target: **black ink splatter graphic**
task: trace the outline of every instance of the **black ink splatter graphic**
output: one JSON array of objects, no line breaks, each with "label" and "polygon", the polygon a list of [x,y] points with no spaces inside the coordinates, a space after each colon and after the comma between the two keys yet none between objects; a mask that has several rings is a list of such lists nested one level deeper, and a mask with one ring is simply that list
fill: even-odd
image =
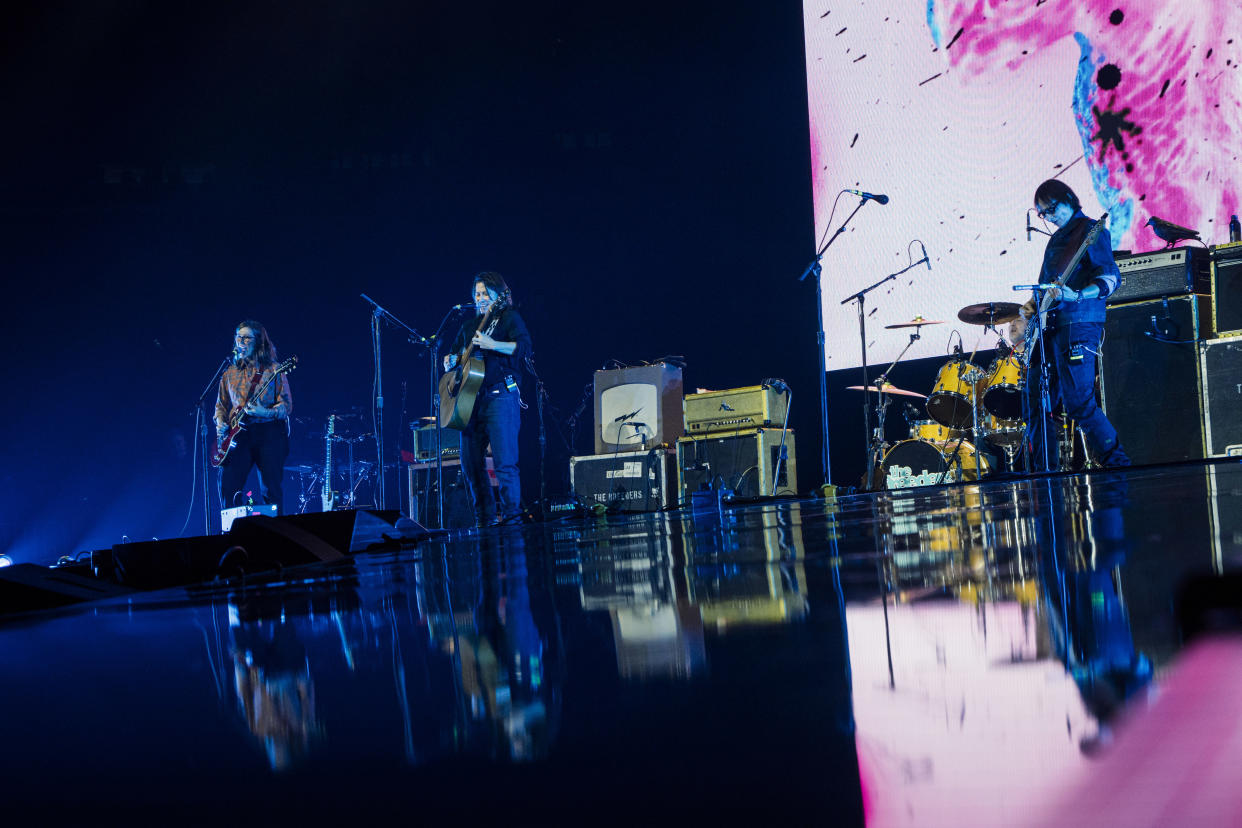
[{"label": "black ink splatter graphic", "polygon": [[1110,142],[1120,152],[1125,152],[1123,133],[1127,133],[1132,136],[1138,136],[1143,129],[1135,123],[1126,119],[1131,110],[1128,106],[1117,112],[1107,110],[1102,112],[1098,107],[1092,106],[1093,112],[1099,128],[1097,132],[1091,136],[1090,141],[1100,140],[1099,160],[1103,160]]},{"label": "black ink splatter graphic", "polygon": [[1111,90],[1117,88],[1121,80],[1121,71],[1116,65],[1111,63],[1103,66],[1098,70],[1096,80],[1100,89]]},{"label": "black ink splatter graphic", "polygon": [[1112,25],[1120,25],[1124,19],[1124,12],[1120,9],[1115,9],[1110,15],[1109,20]]}]

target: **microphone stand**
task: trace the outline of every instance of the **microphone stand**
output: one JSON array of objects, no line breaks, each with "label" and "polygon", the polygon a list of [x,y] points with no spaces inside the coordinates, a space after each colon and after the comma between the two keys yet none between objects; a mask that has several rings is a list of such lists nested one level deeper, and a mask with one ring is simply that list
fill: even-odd
[{"label": "microphone stand", "polygon": [[439,356],[438,347],[444,327],[456,312],[463,308],[454,305],[442,319],[433,335],[429,338],[418,337],[419,341],[414,344],[426,345],[429,362],[429,384],[432,419],[435,428],[434,439],[436,486],[437,528],[444,528],[443,460],[442,449],[442,426],[440,421],[441,405],[438,377],[440,373],[438,362]]},{"label": "microphone stand", "polygon": [[[197,438],[203,447],[202,483],[204,492],[204,536],[211,534],[210,519],[210,490],[209,486],[211,457],[213,453],[213,444],[209,438],[211,432],[207,424],[207,418],[205,414]],[[230,357],[225,357],[217,368],[195,404],[196,415],[203,413],[203,406],[208,396],[216,386],[219,378],[228,365],[232,361]]]},{"label": "microphone stand", "polygon": [[[865,296],[876,289],[917,266],[927,263],[927,256],[845,298],[839,304],[844,305],[857,301],[862,363],[862,385],[864,389],[864,432],[868,455],[868,470],[867,485],[870,486],[870,475],[874,458],[872,448],[872,433],[870,425],[870,405],[866,390],[868,384],[867,371],[868,373],[865,319]],[[883,391],[881,390],[880,404],[885,404]],[[913,340],[907,345],[907,349],[913,344]],[[886,371],[881,377],[888,375]],[[895,366],[895,362],[888,370]]]},{"label": "microphone stand", "polygon": [[[377,303],[365,294],[359,295],[372,306],[372,335],[376,369],[375,374],[375,405],[376,415],[375,432],[378,468],[377,497],[377,504],[382,510],[387,508],[385,480],[385,469],[383,449],[383,436],[382,415],[383,405],[380,321],[385,319],[403,329],[409,334],[409,341],[415,344],[426,345],[432,353],[432,363],[434,369],[434,350],[427,339]],[[437,444],[437,456],[440,449]]]},{"label": "microphone stand", "polygon": [[823,312],[822,287],[822,267],[821,260],[826,251],[844,231],[847,225],[868,200],[864,198],[860,200],[854,209],[817,253],[799,277],[798,281],[805,281],[810,274],[815,276],[815,303],[817,314],[817,336],[819,375],[819,388],[821,413],[822,447],[821,460],[825,483],[831,483],[826,375],[825,338]]}]

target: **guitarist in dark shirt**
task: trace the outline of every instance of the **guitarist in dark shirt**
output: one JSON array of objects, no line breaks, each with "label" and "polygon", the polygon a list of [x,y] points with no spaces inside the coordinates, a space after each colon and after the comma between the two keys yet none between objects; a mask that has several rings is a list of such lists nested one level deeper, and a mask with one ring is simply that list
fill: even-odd
[{"label": "guitarist in dark shirt", "polygon": [[[1086,249],[1063,287],[1050,288],[1053,302],[1047,314],[1041,343],[1035,343],[1027,379],[1027,446],[1030,471],[1058,470],[1059,462],[1055,422],[1048,416],[1044,418],[1048,436],[1048,469],[1044,465],[1043,431],[1040,427],[1040,358],[1047,364],[1050,408],[1061,402],[1067,414],[1082,430],[1092,457],[1105,468],[1131,465],[1112,424],[1097,405],[1095,393],[1096,361],[1102,338],[1106,310],[1105,299],[1118,285],[1119,272],[1112,253],[1111,237],[1104,227]],[[1057,283],[1095,224],[1083,214],[1078,196],[1064,183],[1055,179],[1043,182],[1037,189],[1033,200],[1039,216],[1059,228],[1048,241],[1039,281],[1043,284]],[[1039,300],[1038,295],[1021,308],[1026,318],[1035,316]],[[1029,327],[1038,331],[1038,319],[1031,319]]]},{"label": "guitarist in dark shirt", "polygon": [[[476,315],[465,320],[445,361],[445,370],[451,370],[467,346],[474,344],[474,356],[483,358],[485,372],[472,411],[462,433],[461,448],[462,464],[477,524],[481,526],[513,520],[520,514],[520,477],[518,465],[518,438],[522,403],[518,386],[522,366],[532,351],[530,335],[519,313],[512,307],[509,288],[500,273],[484,272],[474,277],[472,284]],[[490,443],[498,491],[494,499],[485,465],[485,454]],[[490,310],[489,320],[480,327],[483,316]]]}]

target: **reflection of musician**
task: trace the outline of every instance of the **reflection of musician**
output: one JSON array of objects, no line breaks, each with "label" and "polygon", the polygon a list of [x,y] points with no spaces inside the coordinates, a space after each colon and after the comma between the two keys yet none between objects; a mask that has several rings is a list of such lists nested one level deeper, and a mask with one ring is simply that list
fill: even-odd
[{"label": "reflection of musician", "polygon": [[[521,402],[518,385],[521,366],[532,350],[531,339],[520,314],[509,305],[492,315],[483,329],[479,330],[482,315],[510,291],[502,276],[494,272],[482,272],[473,279],[473,296],[477,315],[465,321],[452,347],[452,353],[445,357],[445,369],[449,371],[469,344],[475,345],[475,354],[484,360],[485,372],[472,414],[462,434],[461,457],[477,525],[482,526],[515,518],[520,514],[520,476],[518,466],[518,442]],[[498,484],[498,505],[493,497],[485,465],[485,453],[489,443]]]},{"label": "reflection of musician", "polygon": [[221,378],[214,416],[219,444],[227,433],[230,413],[242,405],[246,413],[244,428],[235,439],[236,443],[222,464],[220,473],[221,499],[225,508],[235,506],[252,467],[258,466],[263,503],[276,504],[283,515],[283,466],[289,452],[289,418],[292,404],[289,382],[283,373],[265,389],[258,399],[249,400],[251,390],[262,385],[276,368],[278,360],[275,347],[262,325],[252,320],[240,322],[235,331],[234,361]]},{"label": "reflection of musician", "polygon": [[[1042,355],[1048,370],[1050,408],[1060,399],[1068,416],[1082,429],[1092,456],[1104,467],[1128,466],[1130,462],[1111,423],[1097,405],[1095,397],[1096,358],[1101,343],[1106,310],[1105,299],[1118,285],[1119,272],[1113,257],[1110,237],[1106,227],[1087,249],[1063,288],[1052,290],[1054,301],[1046,317],[1046,328],[1042,338]],[[1048,241],[1039,281],[1042,285],[1057,282],[1094,223],[1083,214],[1078,196],[1064,183],[1054,179],[1043,182],[1036,190],[1034,202],[1039,214],[1059,228]],[[1040,426],[1039,365],[1034,360],[1028,372],[1028,447],[1032,470],[1044,470],[1043,431]],[[1057,442],[1051,438],[1056,426],[1049,416],[1044,416],[1048,434],[1048,464],[1050,471],[1059,468]],[[1027,318],[1035,315],[1038,297],[1027,302],[1022,311]]]}]

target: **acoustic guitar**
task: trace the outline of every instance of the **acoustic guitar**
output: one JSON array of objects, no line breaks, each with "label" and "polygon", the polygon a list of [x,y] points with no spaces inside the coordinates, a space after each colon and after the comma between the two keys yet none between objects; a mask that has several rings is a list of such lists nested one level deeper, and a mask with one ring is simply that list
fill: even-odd
[{"label": "acoustic guitar", "polygon": [[267,389],[276,378],[295,369],[298,361],[297,356],[292,356],[279,364],[261,385],[254,391],[255,384],[252,380],[252,390],[245,400],[232,411],[229,416],[229,429],[222,439],[211,461],[213,467],[219,467],[227,457],[230,451],[234,448],[237,435],[244,429],[245,409],[250,400],[260,399]]},{"label": "acoustic guitar", "polygon": [[[465,348],[458,356],[456,365],[442,376],[439,385],[440,410],[439,423],[441,427],[459,430],[465,429],[472,416],[478,392],[481,388],[485,372],[485,363],[482,357],[476,356],[472,335]],[[476,329],[475,334],[482,332],[493,316],[509,305],[510,295],[506,290],[491,304],[482,316]]]}]

